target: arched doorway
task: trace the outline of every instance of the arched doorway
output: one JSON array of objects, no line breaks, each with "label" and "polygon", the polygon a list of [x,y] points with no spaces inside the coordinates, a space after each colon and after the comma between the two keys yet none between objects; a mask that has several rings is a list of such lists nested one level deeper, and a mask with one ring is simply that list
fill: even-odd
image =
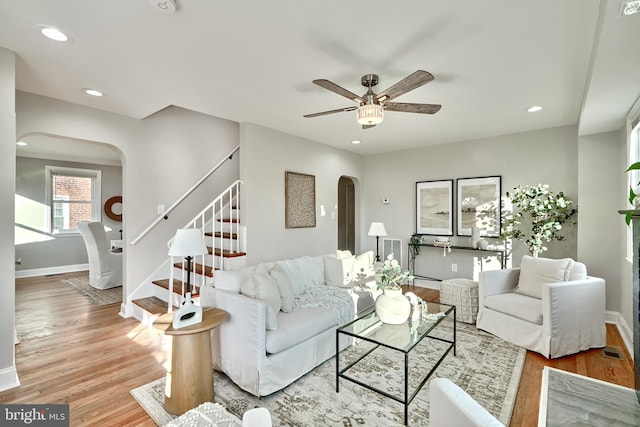
[{"label": "arched doorway", "polygon": [[338,249],[343,250],[349,250],[355,254],[355,185],[352,179],[347,177],[342,176],[339,180],[338,185]]}]

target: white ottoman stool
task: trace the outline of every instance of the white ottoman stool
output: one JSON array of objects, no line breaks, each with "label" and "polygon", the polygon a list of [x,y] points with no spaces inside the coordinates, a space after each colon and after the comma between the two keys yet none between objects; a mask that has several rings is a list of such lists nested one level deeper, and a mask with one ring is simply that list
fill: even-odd
[{"label": "white ottoman stool", "polygon": [[453,279],[443,280],[440,284],[440,302],[442,303],[456,306],[456,314],[457,320],[467,323],[475,323],[477,315],[479,298],[478,295],[478,282],[470,279],[458,278]]}]

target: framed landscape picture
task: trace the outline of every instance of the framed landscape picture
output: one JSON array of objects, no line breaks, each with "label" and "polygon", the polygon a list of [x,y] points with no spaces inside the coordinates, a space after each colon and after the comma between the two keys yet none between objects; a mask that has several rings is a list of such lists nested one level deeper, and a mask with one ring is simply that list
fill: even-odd
[{"label": "framed landscape picture", "polygon": [[285,174],[285,228],[307,228],[316,226],[315,193],[315,176],[301,173],[286,171]]},{"label": "framed landscape picture", "polygon": [[501,176],[488,176],[490,177],[466,178],[457,180],[457,235],[462,236],[471,236],[471,231],[472,227],[478,227],[480,230],[480,235],[488,237],[496,237],[500,235],[501,223],[501,208],[500,204],[501,190]]},{"label": "framed landscape picture", "polygon": [[453,235],[453,180],[441,180],[437,181],[425,181],[416,183],[416,234],[439,235]]}]

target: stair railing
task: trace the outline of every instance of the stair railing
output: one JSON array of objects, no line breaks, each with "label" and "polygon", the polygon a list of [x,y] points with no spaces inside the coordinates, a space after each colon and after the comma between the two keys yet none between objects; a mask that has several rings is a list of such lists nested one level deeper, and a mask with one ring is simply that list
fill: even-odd
[{"label": "stair railing", "polygon": [[191,187],[162,214],[158,217],[134,239],[130,243],[131,246],[135,245],[155,227],[163,220],[168,219],[168,215],[183,201],[205,181],[210,176],[227,161],[232,159],[234,153],[240,149],[240,145],[238,145],[217,164]]},{"label": "stair railing", "polygon": [[[224,253],[241,253],[242,229],[239,222],[240,187],[243,181],[238,180],[233,183],[182,228],[196,228],[201,230],[205,239],[210,235],[212,244],[209,248],[210,255],[201,255],[193,257],[191,264],[191,279],[192,294],[194,288],[199,288],[207,284],[206,269],[210,268],[212,273],[217,269],[224,269]],[[181,269],[182,295],[185,295],[186,271],[186,260],[182,259],[179,263],[173,264],[176,260],[172,259],[170,269],[168,311],[171,312],[173,308],[173,286],[175,274],[174,265],[180,264]],[[226,249],[224,241],[229,242]],[[229,226],[225,226],[227,217]],[[173,238],[168,243],[169,247]],[[212,261],[208,262],[209,257]]]}]

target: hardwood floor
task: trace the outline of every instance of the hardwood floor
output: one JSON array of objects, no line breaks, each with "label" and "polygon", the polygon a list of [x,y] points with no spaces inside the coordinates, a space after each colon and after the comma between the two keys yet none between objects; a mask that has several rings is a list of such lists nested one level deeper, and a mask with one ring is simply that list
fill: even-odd
[{"label": "hardwood floor", "polygon": [[[120,304],[97,307],[60,280],[87,273],[69,274],[16,280],[16,322],[20,344],[16,346],[16,362],[21,386],[0,393],[0,404],[15,403],[41,404],[54,403],[66,403],[70,405],[71,426],[154,426],[155,424],[129,394],[129,390],[159,378],[165,374],[166,355],[169,348],[168,341],[156,331],[142,326],[134,319],[124,319],[118,315]],[[606,357],[597,349],[550,361],[529,351],[524,367],[510,426],[537,426],[537,418],[542,368],[546,365],[630,387],[633,385],[633,366],[615,326],[607,325],[608,344],[624,351],[624,361]],[[426,300],[438,300],[438,291],[416,287],[409,289]]]}]

